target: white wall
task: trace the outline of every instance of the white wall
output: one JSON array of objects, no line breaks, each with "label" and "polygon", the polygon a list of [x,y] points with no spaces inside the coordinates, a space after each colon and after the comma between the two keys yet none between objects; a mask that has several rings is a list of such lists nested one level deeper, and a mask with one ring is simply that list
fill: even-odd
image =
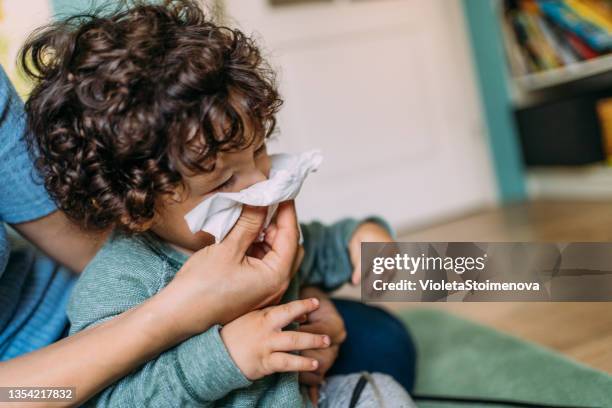
[{"label": "white wall", "polygon": [[274,66],[280,69],[281,90],[286,102],[279,118],[281,134],[276,150],[298,151],[317,147],[323,150],[325,157],[321,170],[307,182],[298,202],[301,219],[317,218],[329,221],[348,215],[359,216],[375,213],[385,216],[397,227],[420,225],[439,218],[495,202],[495,189],[464,22],[460,0],[410,0],[344,1],[272,8],[265,0],[228,0],[225,6],[231,24],[237,24],[247,32],[254,32],[266,48]]},{"label": "white wall", "polygon": [[48,23],[52,14],[48,0],[0,0],[0,63],[17,89],[21,96],[25,96],[30,87],[23,77],[19,75],[16,62],[18,52],[30,33],[36,28],[44,25]]}]

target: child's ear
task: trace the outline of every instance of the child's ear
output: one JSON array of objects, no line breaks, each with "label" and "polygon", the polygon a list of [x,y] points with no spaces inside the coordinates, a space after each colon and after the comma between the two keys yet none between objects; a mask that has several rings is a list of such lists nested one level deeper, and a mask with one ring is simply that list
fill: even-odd
[{"label": "child's ear", "polygon": [[182,202],[187,194],[187,192],[185,188],[181,188],[183,189],[176,189],[171,193],[170,198],[173,202],[178,203]]},{"label": "child's ear", "polygon": [[171,191],[171,192],[160,197],[157,200],[156,209],[158,205],[159,206],[175,204],[179,204],[183,202],[189,195],[189,191],[187,186],[183,183],[179,183],[179,185]]}]

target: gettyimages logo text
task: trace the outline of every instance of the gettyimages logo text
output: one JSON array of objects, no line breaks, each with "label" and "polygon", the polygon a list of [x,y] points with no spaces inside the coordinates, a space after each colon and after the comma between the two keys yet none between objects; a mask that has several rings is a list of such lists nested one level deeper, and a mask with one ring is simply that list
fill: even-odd
[{"label": "gettyimages logo text", "polygon": [[362,298],[365,302],[381,301],[612,301],[612,243],[493,243],[471,242],[427,242],[423,243],[363,243],[361,252]]}]

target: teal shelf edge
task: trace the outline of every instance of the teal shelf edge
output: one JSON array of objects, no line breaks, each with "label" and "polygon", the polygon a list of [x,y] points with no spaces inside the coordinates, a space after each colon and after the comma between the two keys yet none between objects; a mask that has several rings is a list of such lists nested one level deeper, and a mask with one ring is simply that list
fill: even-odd
[{"label": "teal shelf edge", "polygon": [[472,50],[472,54],[475,64],[482,106],[488,131],[489,141],[497,183],[499,200],[503,203],[522,200],[526,198],[526,189],[525,174],[521,155],[518,135],[512,115],[511,100],[507,85],[508,77],[498,16],[495,11],[495,0],[463,0],[463,8],[467,23]]}]

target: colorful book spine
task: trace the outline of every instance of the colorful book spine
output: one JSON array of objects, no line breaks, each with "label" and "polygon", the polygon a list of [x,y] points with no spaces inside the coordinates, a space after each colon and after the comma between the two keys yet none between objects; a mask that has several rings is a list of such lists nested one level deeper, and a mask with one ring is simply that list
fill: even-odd
[{"label": "colorful book spine", "polygon": [[590,23],[599,27],[603,30],[605,30],[608,34],[612,33],[612,22],[605,16],[600,13],[595,6],[593,2],[589,2],[582,0],[564,0],[568,7],[570,8],[579,16]]},{"label": "colorful book spine", "polygon": [[571,8],[564,2],[559,0],[538,0],[538,4],[541,11],[554,22],[582,39],[589,47],[598,53],[607,51],[612,49],[612,35],[601,28],[582,18]]},{"label": "colorful book spine", "polygon": [[602,18],[612,24],[612,2],[609,0],[580,0],[580,2],[593,9],[593,11],[597,13]]},{"label": "colorful book spine", "polygon": [[519,17],[527,31],[528,41],[531,47],[539,58],[542,69],[552,69],[558,67],[560,64],[553,50],[546,41],[538,25],[536,16],[529,13],[521,13]]},{"label": "colorful book spine", "polygon": [[528,57],[525,55],[523,50],[516,39],[514,31],[508,18],[504,18],[501,25],[503,33],[503,38],[507,57],[510,64],[511,72],[518,76],[526,75],[531,71],[528,62]]},{"label": "colorful book spine", "polygon": [[579,37],[573,33],[567,31],[566,37],[570,45],[581,58],[586,60],[595,58],[600,55],[594,50]]},{"label": "colorful book spine", "polygon": [[517,41],[523,51],[526,58],[526,62],[528,66],[530,72],[535,72],[541,70],[539,59],[535,52],[532,48],[528,40],[527,32],[520,18],[520,13],[516,12],[511,12],[509,16],[512,26],[514,30]]},{"label": "colorful book spine", "polygon": [[538,25],[547,43],[549,43],[562,62],[563,65],[570,65],[580,60],[573,51],[567,44],[563,36],[559,37],[552,26],[542,17],[538,16]]}]

